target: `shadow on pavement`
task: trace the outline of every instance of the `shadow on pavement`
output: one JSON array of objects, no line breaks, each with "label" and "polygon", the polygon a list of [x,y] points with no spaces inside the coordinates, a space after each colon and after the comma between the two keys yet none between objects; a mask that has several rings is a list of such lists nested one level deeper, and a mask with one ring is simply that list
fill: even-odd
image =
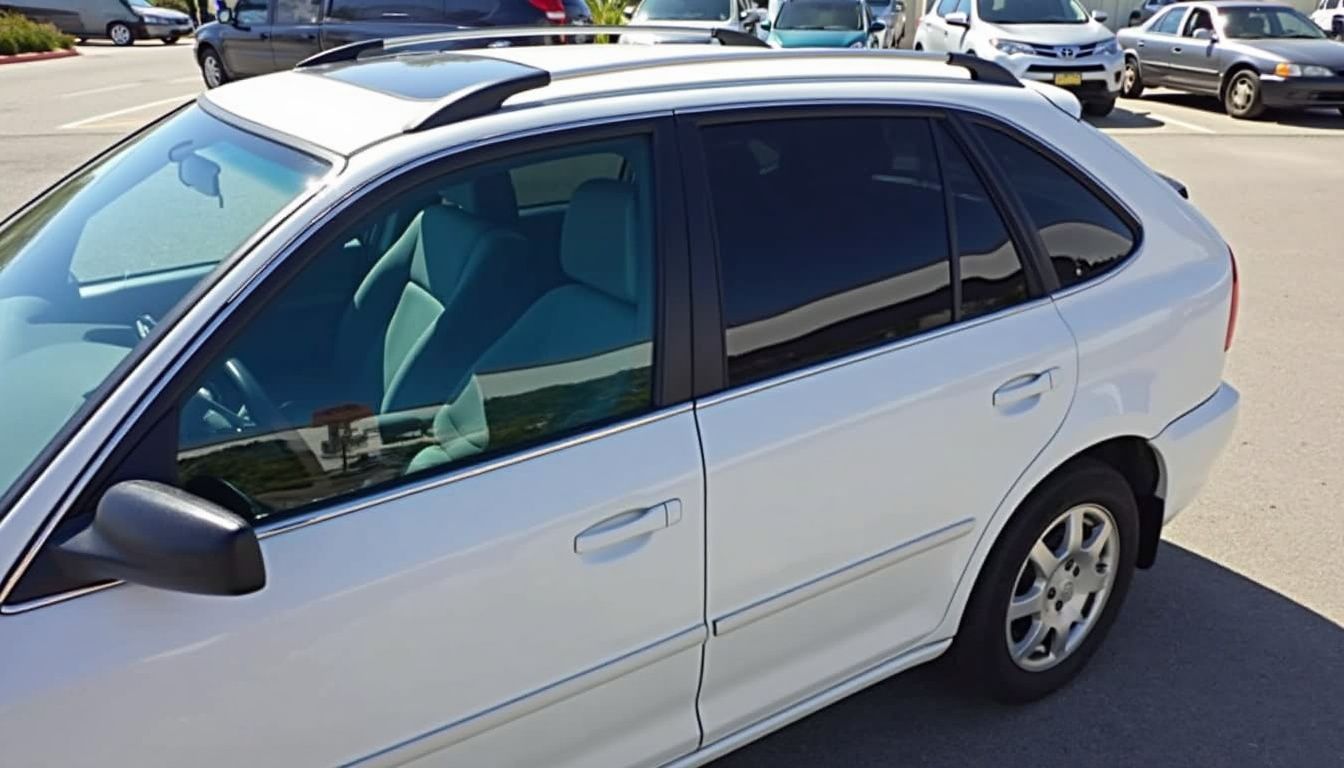
[{"label": "shadow on pavement", "polygon": [[1110,637],[1075,684],[1038,703],[1020,707],[999,706],[964,694],[947,682],[947,662],[939,661],[879,684],[713,764],[714,768],[932,766],[1031,766],[1039,768],[1090,766],[1344,766],[1344,628],[1278,594],[1197,555],[1165,543],[1154,569],[1139,574]]},{"label": "shadow on pavement", "polygon": [[1104,117],[1087,117],[1086,120],[1099,128],[1122,129],[1161,128],[1164,124],[1161,120],[1150,117],[1150,113],[1140,108],[1125,108],[1117,105],[1111,113]]},{"label": "shadow on pavement", "polygon": [[[1267,110],[1258,121],[1243,121],[1247,125],[1253,125],[1257,122],[1268,122],[1297,127],[1322,128],[1344,128],[1344,118],[1336,108],[1320,108],[1307,111],[1299,110]],[[1203,111],[1225,116],[1225,111],[1220,101],[1214,97],[1162,90],[1164,91],[1144,94],[1141,99],[1125,101],[1131,108],[1140,109],[1143,102],[1148,101]]]}]

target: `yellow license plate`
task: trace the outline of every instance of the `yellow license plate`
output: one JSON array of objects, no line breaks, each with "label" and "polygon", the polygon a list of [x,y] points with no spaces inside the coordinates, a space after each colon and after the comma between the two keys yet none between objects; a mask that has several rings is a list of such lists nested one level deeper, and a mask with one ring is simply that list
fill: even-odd
[{"label": "yellow license plate", "polygon": [[1080,86],[1082,83],[1082,75],[1079,73],[1056,73],[1054,76],[1054,84],[1058,86]]}]

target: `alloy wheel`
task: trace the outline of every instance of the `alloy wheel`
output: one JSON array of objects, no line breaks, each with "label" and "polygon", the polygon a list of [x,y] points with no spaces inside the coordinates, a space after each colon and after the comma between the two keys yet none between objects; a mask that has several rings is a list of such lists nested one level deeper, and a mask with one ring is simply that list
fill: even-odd
[{"label": "alloy wheel", "polygon": [[1126,62],[1123,73],[1123,91],[1127,93],[1131,93],[1138,78],[1137,68],[1133,62]]},{"label": "alloy wheel", "polygon": [[1037,540],[1021,567],[1007,607],[1005,626],[1006,640],[1011,658],[1022,669],[1033,672],[1049,669],[1070,656],[1082,643],[1102,615],[1118,571],[1120,541],[1113,515],[1105,508],[1096,504],[1083,504],[1069,509],[1057,517]]},{"label": "alloy wheel", "polygon": [[115,45],[122,46],[129,45],[132,41],[132,34],[130,28],[123,24],[118,23],[113,25],[109,30],[109,36],[111,40]]},{"label": "alloy wheel", "polygon": [[214,54],[206,54],[202,59],[201,64],[205,81],[209,88],[214,88],[223,84],[222,70],[219,62],[217,58]]},{"label": "alloy wheel", "polygon": [[1231,88],[1230,99],[1234,108],[1239,111],[1247,110],[1250,106],[1254,98],[1254,86],[1248,77],[1240,77],[1232,84]]}]

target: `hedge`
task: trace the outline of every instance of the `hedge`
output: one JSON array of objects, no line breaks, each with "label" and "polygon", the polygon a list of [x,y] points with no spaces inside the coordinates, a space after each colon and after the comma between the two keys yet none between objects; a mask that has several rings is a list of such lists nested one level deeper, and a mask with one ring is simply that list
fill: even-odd
[{"label": "hedge", "polygon": [[20,14],[0,11],[0,55],[12,55],[20,53],[31,53],[73,48],[75,42],[74,38],[60,32],[52,24],[38,23]]}]

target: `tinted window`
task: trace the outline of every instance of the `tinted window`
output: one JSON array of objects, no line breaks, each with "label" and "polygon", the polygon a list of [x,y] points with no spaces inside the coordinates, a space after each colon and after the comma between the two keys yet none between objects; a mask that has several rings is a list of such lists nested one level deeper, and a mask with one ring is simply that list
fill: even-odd
[{"label": "tinted window", "polygon": [[275,24],[313,24],[321,20],[321,3],[317,0],[276,0],[276,7]]},{"label": "tinted window", "polygon": [[962,289],[962,318],[970,318],[996,311],[1025,300],[1027,296],[1027,286],[1022,266],[1004,221],[966,155],[946,127],[939,125],[942,152],[944,180],[952,192],[958,259]]},{"label": "tinted window", "polygon": [[1186,10],[1185,8],[1173,8],[1160,15],[1151,27],[1152,31],[1167,34],[1176,34],[1180,27],[1180,22]]},{"label": "tinted window", "polygon": [[703,129],[721,265],[722,294],[730,384],[738,385],[924,331],[951,320],[950,275],[944,204],[929,125],[923,119],[824,118],[784,120],[715,126]]},{"label": "tinted window", "polygon": [[1102,272],[1117,264],[1129,254],[1134,244],[1135,234],[1119,215],[1084,185],[1059,165],[1007,134],[978,124],[976,129],[1022,199],[1045,245],[1063,288]]},{"label": "tinted window", "polygon": [[940,0],[936,12],[937,15],[941,16],[945,16],[953,11],[957,4],[958,0]]},{"label": "tinted window", "polygon": [[985,21],[997,24],[1023,23],[1082,24],[1088,21],[1088,13],[1074,0],[982,0],[979,9],[980,18]]},{"label": "tinted window", "polygon": [[[183,486],[253,519],[270,518],[320,502],[396,483],[409,474],[452,469],[647,410],[652,406],[653,222],[650,156],[645,139],[622,139],[520,157],[445,176],[402,194],[347,227],[241,331],[181,402],[178,465]],[[512,172],[567,155],[585,157],[615,153],[638,172],[630,183],[597,176],[582,181],[552,213],[554,226],[520,213]]]},{"label": "tinted window", "polygon": [[511,169],[510,173],[517,191],[519,207],[525,208],[562,203],[570,199],[577,187],[586,181],[594,178],[617,179],[621,177],[625,164],[625,156],[614,152],[597,152],[589,154],[571,154],[554,160],[539,162]]},{"label": "tinted window", "polygon": [[1184,36],[1193,36],[1196,31],[1202,29],[1212,32],[1214,29],[1212,19],[1208,11],[1200,8],[1192,10],[1189,14],[1189,19],[1184,27]]},{"label": "tinted window", "polygon": [[1225,34],[1228,38],[1247,39],[1285,38],[1324,39],[1325,33],[1309,19],[1294,9],[1280,6],[1256,6],[1252,7],[1231,7],[1221,9]]},{"label": "tinted window", "polygon": [[329,14],[332,18],[348,20],[424,21],[432,22],[444,20],[444,0],[333,0]]},{"label": "tinted window", "polygon": [[238,0],[235,11],[238,22],[243,25],[263,25],[269,23],[269,2],[265,0]]},{"label": "tinted window", "polygon": [[730,0],[643,0],[633,17],[634,22],[650,20],[717,21],[728,20],[732,7]]},{"label": "tinted window", "polygon": [[779,15],[776,25],[777,29],[797,29],[858,30],[864,28],[861,9],[858,3],[827,2],[814,0],[794,0],[785,4]]}]

